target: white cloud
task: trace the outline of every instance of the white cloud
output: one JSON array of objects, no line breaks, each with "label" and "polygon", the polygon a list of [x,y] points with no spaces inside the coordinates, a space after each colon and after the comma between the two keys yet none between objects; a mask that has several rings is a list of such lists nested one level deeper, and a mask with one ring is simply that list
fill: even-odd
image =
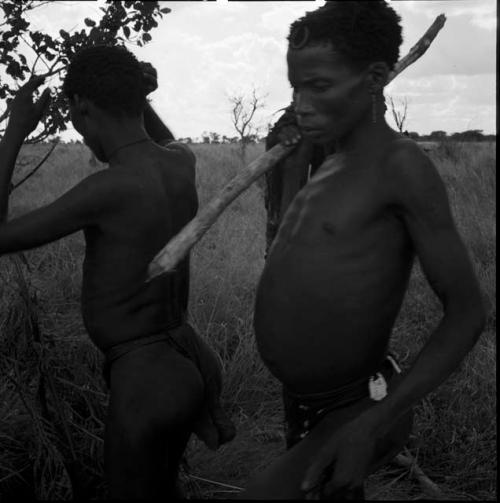
[{"label": "white cloud", "polygon": [[496,51],[495,33],[483,26],[492,17],[496,21],[496,5],[494,0],[451,0],[443,2],[418,1],[406,2],[395,2],[391,4],[402,17],[402,21],[404,41],[401,50],[402,56],[414,45],[438,14],[444,13],[447,17],[445,24],[424,56],[405,71],[415,76],[426,76],[438,74],[450,74],[463,73],[469,75],[494,71]]},{"label": "white cloud", "polygon": [[282,39],[284,39],[288,33],[289,26],[293,21],[302,16],[308,11],[312,11],[326,3],[324,1],[306,2],[296,1],[298,2],[288,2],[281,5],[273,3],[273,7],[266,11],[264,9],[261,16],[261,20],[258,27],[267,30],[271,32]]},{"label": "white cloud", "polygon": [[[140,59],[151,61],[159,71],[160,88],[152,96],[154,105],[167,124],[178,136],[199,136],[203,130],[217,131],[223,134],[231,134],[228,93],[249,90],[254,84],[262,94],[267,93],[266,108],[260,115],[260,122],[265,123],[275,111],[289,103],[291,94],[286,72],[286,36],[291,22],[305,13],[322,5],[324,0],[312,2],[231,2],[219,0],[215,2],[162,2],[172,10],[152,33],[153,41],[142,48],[128,46]],[[402,17],[404,40],[401,55],[405,54],[424,32],[439,13],[446,13],[447,22],[426,54],[410,67],[389,86],[388,92],[395,97],[407,96],[410,100],[409,129],[425,132],[440,129],[452,132],[474,127],[489,132],[495,131],[496,37],[496,4],[494,0],[466,0],[424,1],[391,1],[391,5]],[[56,34],[60,28],[68,29],[75,25],[82,26],[84,17],[97,17],[102,0],[97,3],[66,1],[40,8],[32,22],[41,29]]]},{"label": "white cloud", "polygon": [[[496,74],[491,73],[472,76],[464,75],[438,75],[431,77],[413,79],[402,75],[396,78],[386,89],[385,95],[397,99],[408,98],[408,129],[425,133],[435,130],[444,130],[452,132],[461,131],[465,129],[482,129],[487,133],[495,131],[495,88]],[[387,118],[391,119],[388,113]]]}]

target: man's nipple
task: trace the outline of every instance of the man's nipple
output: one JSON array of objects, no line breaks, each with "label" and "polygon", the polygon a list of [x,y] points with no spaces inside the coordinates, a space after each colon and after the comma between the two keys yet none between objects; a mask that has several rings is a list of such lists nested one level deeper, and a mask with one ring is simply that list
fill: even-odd
[{"label": "man's nipple", "polygon": [[323,222],[322,225],[322,229],[327,233],[333,235],[337,234],[336,233],[336,228],[332,223],[328,222]]}]

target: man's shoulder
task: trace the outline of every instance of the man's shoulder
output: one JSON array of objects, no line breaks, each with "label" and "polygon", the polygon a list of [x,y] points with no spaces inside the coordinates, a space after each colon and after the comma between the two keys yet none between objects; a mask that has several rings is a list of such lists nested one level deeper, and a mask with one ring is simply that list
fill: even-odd
[{"label": "man's shoulder", "polygon": [[79,182],[73,189],[75,197],[79,197],[93,201],[97,206],[100,200],[106,206],[116,206],[116,204],[125,202],[136,190],[136,184],[126,176],[116,170],[107,168],[91,174]]},{"label": "man's shoulder", "polygon": [[415,141],[409,138],[403,137],[393,140],[388,146],[385,157],[385,163],[389,170],[408,170],[423,169],[424,166],[430,163],[430,159]]},{"label": "man's shoulder", "polygon": [[157,143],[167,150],[170,151],[179,153],[183,155],[187,158],[194,163],[197,160],[191,148],[187,144],[174,140],[161,140]]},{"label": "man's shoulder", "polygon": [[387,174],[393,184],[400,188],[417,188],[441,179],[436,167],[433,162],[414,140],[407,138],[400,138],[391,143],[386,153],[384,161],[384,166]]},{"label": "man's shoulder", "polygon": [[413,139],[402,138],[393,142],[388,151],[384,164],[386,172],[385,179],[395,202],[399,202],[404,206],[412,207],[426,205],[430,203],[445,200],[447,196],[444,183],[435,164]]},{"label": "man's shoulder", "polygon": [[196,159],[195,155],[191,149],[188,145],[175,140],[160,140],[158,143],[167,153],[176,157],[176,161],[180,161],[186,168],[191,178],[194,179],[195,177],[195,171]]}]

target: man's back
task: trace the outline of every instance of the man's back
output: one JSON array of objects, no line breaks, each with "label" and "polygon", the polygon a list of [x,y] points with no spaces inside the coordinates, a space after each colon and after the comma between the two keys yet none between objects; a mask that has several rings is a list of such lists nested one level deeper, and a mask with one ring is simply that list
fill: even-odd
[{"label": "man's back", "polygon": [[163,275],[149,283],[145,283],[147,266],[154,256],[197,212],[197,198],[194,180],[194,156],[177,145],[165,149],[151,143],[144,146],[136,159],[132,159],[124,165],[114,166],[96,175],[94,182],[116,187],[116,200],[113,209],[97,216],[94,225],[85,228],[86,254],[83,268],[82,307],[84,322],[91,338],[101,350],[125,341],[160,332],[180,322],[187,308],[189,281],[189,258],[185,259],[172,274]]}]

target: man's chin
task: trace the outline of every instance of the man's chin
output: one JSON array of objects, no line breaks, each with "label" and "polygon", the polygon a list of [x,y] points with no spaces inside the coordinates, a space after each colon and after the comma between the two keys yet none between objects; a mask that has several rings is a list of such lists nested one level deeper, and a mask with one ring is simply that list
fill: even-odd
[{"label": "man's chin", "polygon": [[336,144],[343,136],[338,134],[331,130],[323,130],[321,134],[320,133],[313,135],[309,135],[303,134],[303,137],[308,139],[312,143],[316,145],[326,147],[330,149],[331,146]]},{"label": "man's chin", "polygon": [[329,134],[324,130],[316,130],[302,131],[301,129],[301,134],[303,138],[316,145],[327,145],[332,142],[331,133]]}]

